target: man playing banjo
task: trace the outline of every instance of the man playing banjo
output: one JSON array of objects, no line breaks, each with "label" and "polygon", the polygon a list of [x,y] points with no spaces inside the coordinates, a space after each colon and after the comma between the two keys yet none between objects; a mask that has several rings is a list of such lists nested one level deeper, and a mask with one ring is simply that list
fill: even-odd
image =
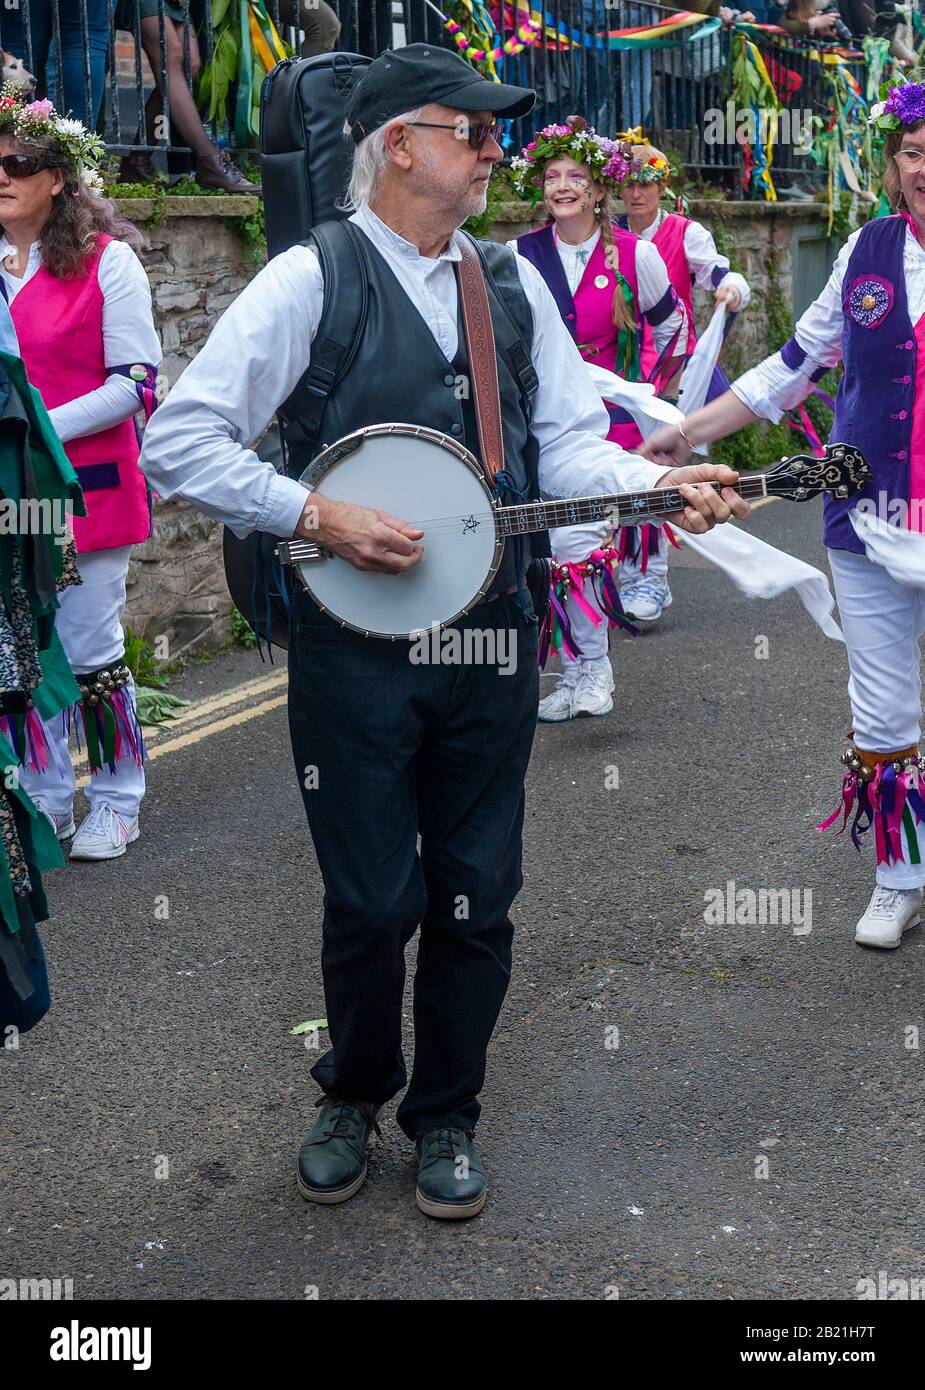
[{"label": "man playing banjo", "polygon": [[[419,927],[412,1076],[397,1111],[398,1124],[418,1148],[417,1202],[428,1216],[467,1218],[483,1208],[487,1184],[474,1141],[488,1045],[510,978],[513,927],[508,912],[520,888],[524,779],[538,714],[537,623],[524,581],[529,555],[522,536],[506,541],[490,586],[452,626],[506,634],[516,645],[517,664],[424,664],[409,659],[409,642],[376,640],[336,621],[298,585],[291,586],[289,717],[294,758],[325,888],[322,961],[331,1049],[313,1066],[321,1111],[299,1153],[298,1184],[302,1197],[322,1203],[344,1202],[365,1180],[367,1143],[380,1111],[408,1082],[400,1037],[406,946]],[[370,65],[351,95],[347,121],[355,145],[349,230],[366,282],[366,316],[356,355],[327,398],[319,439],[328,445],[355,430],[401,421],[466,447],[484,467],[482,409],[458,385],[470,377],[465,266],[476,244],[457,229],[484,208],[491,167],[502,157],[494,116],[520,117],[533,108],[534,92],[482,79],[459,55],[417,43],[382,55]],[[247,447],[291,393],[324,340],[316,337],[325,307],[325,280],[316,250],[299,244],[271,259],[230,307],[148,426],[141,466],[162,497],[183,496],[242,535],[254,530],[312,541],[396,592],[430,546],[426,531],[395,515],[307,491],[296,477],[281,476]],[[508,503],[543,495],[570,498],[672,485],[685,503],[671,522],[698,534],[750,508],[729,486],[739,475],[709,464],[666,471],[605,441],[610,421],[546,286],[534,268],[504,245],[478,244],[494,337],[504,459],[494,494]],[[507,349],[513,320],[530,353],[520,359]]]}]

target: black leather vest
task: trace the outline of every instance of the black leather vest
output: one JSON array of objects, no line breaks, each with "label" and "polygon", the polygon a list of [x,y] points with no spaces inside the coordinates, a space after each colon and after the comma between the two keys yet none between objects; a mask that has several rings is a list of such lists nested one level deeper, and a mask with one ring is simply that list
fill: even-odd
[{"label": "black leather vest", "polygon": [[[315,454],[353,430],[380,423],[399,422],[435,429],[461,441],[479,459],[480,453],[473,400],[467,393],[468,363],[459,310],[459,346],[452,363],[443,355],[427,324],[377,248],[361,231],[358,238],[368,283],[367,314],[353,362],[330,394],[323,412]],[[497,357],[506,471],[510,483],[501,492],[502,503],[538,498],[537,444],[530,430],[530,400],[511,363],[500,350]],[[498,341],[510,340],[512,318],[529,354],[532,347],[532,313],[519,279],[512,251],[496,242],[479,243],[491,273],[486,277],[492,318]],[[516,537],[506,542],[502,562],[489,593],[503,592],[521,583],[531,556],[530,538]],[[290,471],[299,476],[305,464],[296,451],[290,458]],[[546,553],[544,532],[532,553]]]}]

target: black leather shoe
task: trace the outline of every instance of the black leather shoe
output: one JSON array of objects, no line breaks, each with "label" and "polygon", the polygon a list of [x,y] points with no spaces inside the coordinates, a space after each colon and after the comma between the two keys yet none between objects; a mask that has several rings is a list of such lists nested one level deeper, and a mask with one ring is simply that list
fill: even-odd
[{"label": "black leather shoe", "polygon": [[427,1215],[439,1219],[464,1219],[477,1215],[484,1207],[487,1196],[487,1178],[478,1156],[472,1131],[454,1128],[437,1128],[419,1137],[416,1142],[419,1165],[416,1198],[418,1207]]},{"label": "black leather shoe", "polygon": [[260,195],[261,186],[248,181],[232,161],[226,151],[216,150],[214,154],[197,157],[195,181],[201,187],[209,189],[220,189],[232,194]]},{"label": "black leather shoe", "polygon": [[324,1204],[336,1204],[346,1201],[360,1189],[367,1175],[367,1146],[371,1130],[382,1135],[376,1120],[379,1108],[363,1102],[351,1102],[324,1095],[315,1103],[322,1108],[319,1117],[300,1149],[297,1170],[298,1189],[304,1199]]}]

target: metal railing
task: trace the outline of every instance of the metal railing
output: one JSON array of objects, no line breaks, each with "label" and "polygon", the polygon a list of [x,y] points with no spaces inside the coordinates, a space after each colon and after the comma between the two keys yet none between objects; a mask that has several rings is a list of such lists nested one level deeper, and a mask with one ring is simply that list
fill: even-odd
[{"label": "metal railing", "polygon": [[[609,0],[545,0],[542,6],[548,25],[568,38],[559,52],[548,41],[501,60],[504,79],[537,89],[540,98],[532,116],[513,123],[506,137],[508,149],[515,153],[541,125],[576,111],[607,132],[642,124],[658,146],[677,152],[689,172],[734,188],[742,170],[742,151],[733,139],[714,144],[705,138],[704,112],[726,109],[731,93],[731,30],[726,27],[663,49],[621,51],[608,46],[606,31],[656,23],[675,11],[650,3],[613,3]],[[173,153],[190,149],[171,118],[171,86],[181,80],[193,89],[196,68],[215,59],[215,15],[228,7],[219,0],[21,0],[12,12],[0,1],[0,47],[16,56],[37,79],[36,95],[47,93],[58,107],[99,128],[113,154],[134,149]],[[318,0],[264,0],[280,36],[294,52],[319,51],[318,43],[334,39],[332,11],[340,25],[336,48],[375,55],[390,45],[418,41],[453,46],[449,35],[428,0],[328,0],[327,37],[318,35]],[[826,116],[831,98],[820,63],[809,55],[820,43],[763,37],[757,40],[785,109]],[[778,146],[773,162],[776,173],[797,174],[811,166],[792,146]],[[512,5],[511,0],[494,6],[502,42],[511,37]],[[213,142],[235,144],[233,130],[218,118],[205,124]],[[161,118],[155,139],[149,126],[153,101]],[[863,62],[851,60],[848,65],[863,83]]]}]

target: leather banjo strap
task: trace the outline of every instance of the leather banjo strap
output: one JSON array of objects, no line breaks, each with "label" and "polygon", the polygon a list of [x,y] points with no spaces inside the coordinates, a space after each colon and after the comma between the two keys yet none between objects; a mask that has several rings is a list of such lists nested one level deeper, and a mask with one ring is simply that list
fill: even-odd
[{"label": "leather banjo strap", "polygon": [[487,290],[479,254],[469,237],[464,234],[460,237],[462,256],[457,268],[463,326],[483,467],[490,484],[494,485],[496,475],[504,469],[503,440],[495,342]]}]

